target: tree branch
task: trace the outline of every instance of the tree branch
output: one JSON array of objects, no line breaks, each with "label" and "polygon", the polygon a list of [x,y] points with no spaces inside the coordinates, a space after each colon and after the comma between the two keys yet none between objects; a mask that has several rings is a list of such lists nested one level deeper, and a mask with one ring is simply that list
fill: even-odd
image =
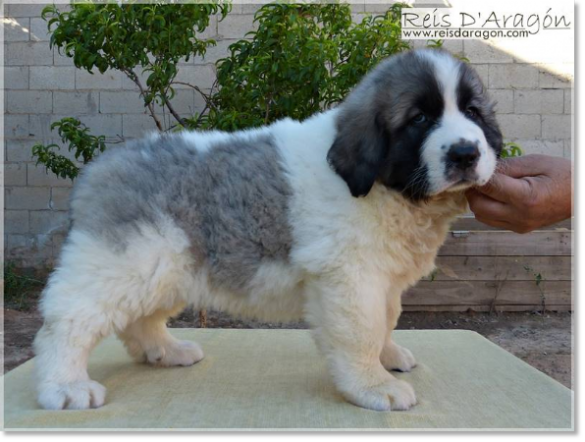
[{"label": "tree branch", "polygon": [[185,82],[177,81],[173,81],[173,84],[178,84],[187,86],[192,88],[198,92],[203,98],[206,102],[207,106],[215,108],[208,95],[203,92],[198,86]]},{"label": "tree branch", "polygon": [[[146,92],[140,81],[138,77],[134,71],[130,69],[122,70],[138,87],[140,91],[140,93],[143,98],[146,96]],[[149,110],[151,116],[154,120],[158,130],[161,132],[164,130],[160,121],[156,116],[152,102],[145,104]]]},{"label": "tree branch", "polygon": [[184,120],[180,117],[173,107],[170,102],[167,98],[166,94],[162,96],[164,103],[167,107],[173,116],[177,121],[180,124],[185,128],[186,124]]}]

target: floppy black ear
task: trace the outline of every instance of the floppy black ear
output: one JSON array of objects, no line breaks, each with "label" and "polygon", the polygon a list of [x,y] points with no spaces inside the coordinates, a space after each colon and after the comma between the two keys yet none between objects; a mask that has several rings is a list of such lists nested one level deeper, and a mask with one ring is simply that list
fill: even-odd
[{"label": "floppy black ear", "polygon": [[380,114],[361,115],[348,122],[346,118],[341,118],[338,125],[338,135],[328,153],[327,159],[334,171],[344,179],[354,197],[364,196],[368,194],[378,176],[380,168],[388,150],[389,138]]}]

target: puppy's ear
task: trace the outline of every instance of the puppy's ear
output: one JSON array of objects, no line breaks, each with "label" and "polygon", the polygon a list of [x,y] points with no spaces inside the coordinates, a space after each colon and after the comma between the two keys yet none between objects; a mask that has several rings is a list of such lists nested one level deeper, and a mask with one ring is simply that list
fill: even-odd
[{"label": "puppy's ear", "polygon": [[350,121],[342,117],[338,125],[338,134],[326,158],[333,169],[347,184],[353,197],[364,196],[368,194],[378,176],[383,161],[386,156],[389,145],[389,137],[380,113],[373,114],[367,113],[356,117]]}]

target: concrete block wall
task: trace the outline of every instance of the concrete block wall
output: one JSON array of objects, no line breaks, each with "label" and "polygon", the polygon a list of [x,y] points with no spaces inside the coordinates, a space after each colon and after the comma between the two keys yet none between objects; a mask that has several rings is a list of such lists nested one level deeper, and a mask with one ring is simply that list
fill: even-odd
[{"label": "concrete block wall", "polygon": [[[67,213],[71,182],[46,173],[43,167],[36,166],[30,148],[37,143],[61,142],[49,128],[52,122],[67,116],[77,117],[91,128],[92,133],[106,135],[111,142],[139,137],[156,127],[143,107],[136,86],[118,71],[92,75],[75,68],[70,59],[49,48],[46,24],[40,17],[42,6],[37,5],[5,4],[3,23],[5,43],[4,73],[5,85],[5,258],[20,266],[41,268],[53,266],[68,228]],[[517,142],[529,153],[542,153],[571,157],[571,96],[572,78],[570,74],[558,74],[557,66],[570,67],[563,72],[572,71],[573,53],[559,48],[564,53],[550,60],[539,58],[526,60],[481,41],[471,40],[446,40],[445,48],[468,58],[481,75],[489,91],[498,102],[498,117],[507,140]],[[217,46],[209,49],[206,59],[195,59],[181,65],[179,80],[196,84],[205,89],[211,87],[215,74],[214,62],[227,54],[227,47],[253,28],[253,15],[259,5],[238,4],[224,21],[213,20],[204,35],[217,39]],[[203,107],[202,99],[196,92],[179,86],[174,104],[180,114],[187,116]],[[369,4],[352,4],[356,20],[366,13],[383,11],[388,6],[380,1]],[[160,118],[168,124],[172,120],[157,107]],[[413,41],[415,47],[423,45],[423,41]]]}]

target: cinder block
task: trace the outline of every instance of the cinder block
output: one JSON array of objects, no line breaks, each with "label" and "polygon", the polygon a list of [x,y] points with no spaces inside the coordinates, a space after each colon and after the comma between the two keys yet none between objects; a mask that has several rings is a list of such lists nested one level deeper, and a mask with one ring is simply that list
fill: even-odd
[{"label": "cinder block", "polygon": [[447,41],[462,41],[463,43],[464,54],[472,63],[512,63],[513,59],[512,55],[505,52],[500,49],[489,44],[481,40],[469,39],[464,40],[444,40]]},{"label": "cinder block", "polygon": [[365,5],[366,1],[364,0],[351,0],[350,5],[352,13],[357,13],[364,12],[365,10]]},{"label": "cinder block", "polygon": [[[178,72],[175,81],[178,81],[195,85],[202,89],[210,89],[215,81],[216,77],[214,66],[210,65],[202,65],[198,66],[183,66]],[[189,88],[191,87],[178,84],[172,85],[176,89],[182,89]]]},{"label": "cinder block", "polygon": [[58,49],[54,47],[53,54],[54,60],[53,64],[56,66],[74,66],[73,58],[67,56],[62,53],[60,53]]},{"label": "cinder block", "polygon": [[548,140],[571,140],[571,115],[542,115],[542,138]]},{"label": "cinder block", "polygon": [[564,140],[564,157],[568,159],[574,159],[574,144],[573,140]]},{"label": "cinder block", "polygon": [[193,60],[193,64],[215,63],[218,59],[227,57],[229,54],[228,47],[232,44],[238,41],[237,39],[223,39],[225,40],[216,41],[217,45],[208,47],[206,53],[204,57],[197,57]]},{"label": "cinder block", "polygon": [[33,160],[32,153],[32,146],[36,143],[32,140],[6,140],[6,160],[12,162],[28,162]]},{"label": "cinder block", "polygon": [[22,66],[16,67],[10,67],[6,66],[4,69],[4,87],[6,90],[15,89],[29,89],[29,67]]},{"label": "cinder block", "polygon": [[[49,171],[43,164],[37,165],[30,162],[27,166],[27,180],[28,186],[53,187],[71,187],[72,183],[70,179],[66,178],[60,178],[51,171]],[[61,155],[64,152],[60,151]]]},{"label": "cinder block", "polygon": [[100,91],[100,113],[105,114],[119,114],[126,113],[131,114],[135,113],[140,114],[146,112],[144,101],[141,97],[139,91]]},{"label": "cinder block", "polygon": [[[266,4],[271,3],[267,1],[258,0],[254,1],[246,1],[241,4],[241,14],[255,14],[260,8]],[[356,10],[356,12],[360,12],[359,7]],[[355,2],[352,0],[352,7]],[[363,12],[363,4],[361,10]]]},{"label": "cinder block", "polygon": [[[171,104],[175,110],[180,115],[186,114],[193,115],[197,111],[202,109],[204,105],[203,100],[199,93],[188,89],[182,89],[176,91],[175,97],[171,100]],[[163,110],[162,106],[156,104],[154,108],[156,113],[161,116]],[[195,99],[195,94],[200,99],[196,101],[200,105],[196,108]],[[165,113],[169,113],[168,109],[165,109]]]},{"label": "cinder block", "polygon": [[235,38],[239,39],[243,38],[246,33],[257,29],[258,25],[254,20],[254,15],[250,14],[246,15],[228,15],[223,20],[218,23],[218,35],[222,38]]},{"label": "cinder block", "polygon": [[[560,64],[556,65],[539,65],[539,86],[542,88],[571,88],[573,81],[573,75],[567,72],[573,72],[573,65],[567,66],[564,64]],[[565,72],[564,74],[558,73],[559,69],[560,67],[560,72]]]},{"label": "cinder block", "polygon": [[103,135],[107,137],[115,137],[122,136],[123,131],[122,128],[122,114],[114,115],[99,114],[95,115],[80,115],[79,120],[90,128],[91,134],[96,136]]},{"label": "cinder block", "polygon": [[539,115],[526,115],[505,114],[497,116],[504,138],[505,139],[533,139],[540,138],[541,134],[541,123]]},{"label": "cinder block", "polygon": [[13,262],[17,265],[23,267],[43,268],[50,264],[52,259],[52,239],[50,235],[14,234],[7,234],[5,246],[5,258]]},{"label": "cinder block", "polygon": [[539,70],[535,67],[531,65],[521,64],[489,64],[489,87],[497,89],[518,88],[534,88],[538,87],[539,77]]},{"label": "cinder block", "polygon": [[351,16],[352,22],[358,24],[362,22],[364,18],[370,15],[369,13],[366,13],[362,11],[354,13],[351,14]]},{"label": "cinder block", "polygon": [[29,115],[4,115],[4,134],[5,138],[10,139],[15,139],[30,138],[29,124]]},{"label": "cinder block", "polygon": [[209,18],[209,24],[203,32],[197,32],[196,28],[196,38],[201,39],[217,38],[218,20],[218,15],[214,15]]},{"label": "cinder block", "polygon": [[22,210],[36,210],[47,209],[49,201],[49,188],[35,187],[5,187],[5,209]]},{"label": "cinder block", "polygon": [[51,65],[53,64],[53,51],[51,50],[46,42],[14,42],[6,45],[5,58],[5,64],[8,66],[27,66],[32,65],[36,66]]},{"label": "cinder block", "polygon": [[43,211],[30,211],[30,231],[34,234],[53,234],[59,232],[66,232],[70,223],[67,211],[41,210]]},{"label": "cinder block", "polygon": [[142,114],[129,114],[127,115],[122,115],[123,137],[126,138],[139,138],[157,130],[155,123],[150,115]]},{"label": "cinder block", "polygon": [[48,91],[8,90],[5,94],[5,112],[8,114],[39,114],[43,113],[47,114],[52,112],[52,92]]},{"label": "cinder block", "polygon": [[515,113],[522,114],[559,114],[563,112],[563,105],[564,101],[563,92],[561,89],[553,90],[530,90],[518,89],[514,91],[514,107]]},{"label": "cinder block", "polygon": [[[43,41],[48,42],[50,39],[50,34],[47,26],[47,22],[41,18],[30,18],[30,40],[35,41]],[[53,25],[53,30],[55,29],[55,25]]]},{"label": "cinder block", "polygon": [[[134,90],[138,91],[139,89],[137,85],[126,75],[122,75],[121,84],[122,89],[127,90]],[[139,80],[143,87],[146,87],[146,84],[148,77],[151,73],[149,72],[143,72],[141,68],[135,68],[135,72]]]},{"label": "cinder block", "polygon": [[2,21],[2,25],[4,33],[4,41],[8,43],[10,42],[29,41],[30,29],[30,18],[13,18],[5,17]]},{"label": "cinder block", "polygon": [[4,165],[4,185],[9,186],[26,186],[26,165],[19,163],[9,163]]},{"label": "cinder block", "polygon": [[572,101],[573,89],[565,89],[564,92],[564,113],[567,114],[571,114],[573,113],[572,106]]},{"label": "cinder block", "polygon": [[[6,4],[6,15],[10,17],[40,17],[43,9],[47,4]],[[61,10],[61,5],[59,7]]]},{"label": "cinder block", "polygon": [[52,137],[55,132],[51,132],[50,126],[53,121],[54,115],[50,114],[31,114],[29,117],[29,128],[28,126],[29,136],[36,141],[45,143],[50,141]]},{"label": "cinder block", "polygon": [[489,94],[496,103],[496,112],[499,114],[508,114],[514,112],[514,108],[513,91],[506,89],[490,89],[488,92]]},{"label": "cinder block", "polygon": [[77,69],[76,72],[75,86],[77,90],[93,89],[91,90],[102,89],[122,89],[122,73],[118,71],[110,70],[101,75],[97,70],[93,75],[85,70]]},{"label": "cinder block", "polygon": [[99,97],[98,92],[75,92],[55,91],[53,94],[54,110],[55,114],[62,114],[76,117],[81,114],[94,114],[98,112],[98,103]]},{"label": "cinder block", "polygon": [[[443,48],[453,54],[458,55],[464,55],[464,48],[463,44],[464,40],[458,39],[447,39],[443,41]],[[472,61],[476,63],[482,63],[481,61],[472,59],[469,56],[468,58]]]},{"label": "cinder block", "polygon": [[25,210],[4,210],[4,227],[5,233],[10,234],[23,234],[29,232],[29,212]]},{"label": "cinder block", "polygon": [[562,157],[564,152],[564,145],[563,141],[553,141],[538,139],[534,140],[526,139],[516,139],[515,142],[520,145],[523,150],[525,154],[543,154],[553,156],[558,156]]},{"label": "cinder block", "polygon": [[[365,3],[365,11],[371,13],[383,13],[387,11],[390,7],[393,2],[389,2],[388,0],[367,0],[363,3]],[[423,7],[425,6],[420,6]]]},{"label": "cinder block", "polygon": [[51,139],[51,134],[50,127],[52,114],[40,114],[38,115],[4,115],[4,137],[9,140],[31,140],[34,142],[41,142],[45,143]]},{"label": "cinder block", "polygon": [[487,87],[489,83],[489,64],[478,64],[470,63],[471,67],[475,69],[484,85]]},{"label": "cinder block", "polygon": [[66,233],[57,232],[52,235],[53,251],[53,257],[54,259],[58,258],[63,245],[67,237]]},{"label": "cinder block", "polygon": [[69,206],[69,199],[71,194],[72,188],[64,187],[57,188],[51,188],[50,199],[48,206],[49,209],[59,211],[64,211],[68,210]]},{"label": "cinder block", "polygon": [[38,66],[30,67],[30,89],[51,90],[71,90],[75,89],[75,67]]},{"label": "cinder block", "polygon": [[564,105],[564,95],[562,90],[554,90],[542,90],[541,99],[541,106],[542,114],[559,114],[563,113]]}]

